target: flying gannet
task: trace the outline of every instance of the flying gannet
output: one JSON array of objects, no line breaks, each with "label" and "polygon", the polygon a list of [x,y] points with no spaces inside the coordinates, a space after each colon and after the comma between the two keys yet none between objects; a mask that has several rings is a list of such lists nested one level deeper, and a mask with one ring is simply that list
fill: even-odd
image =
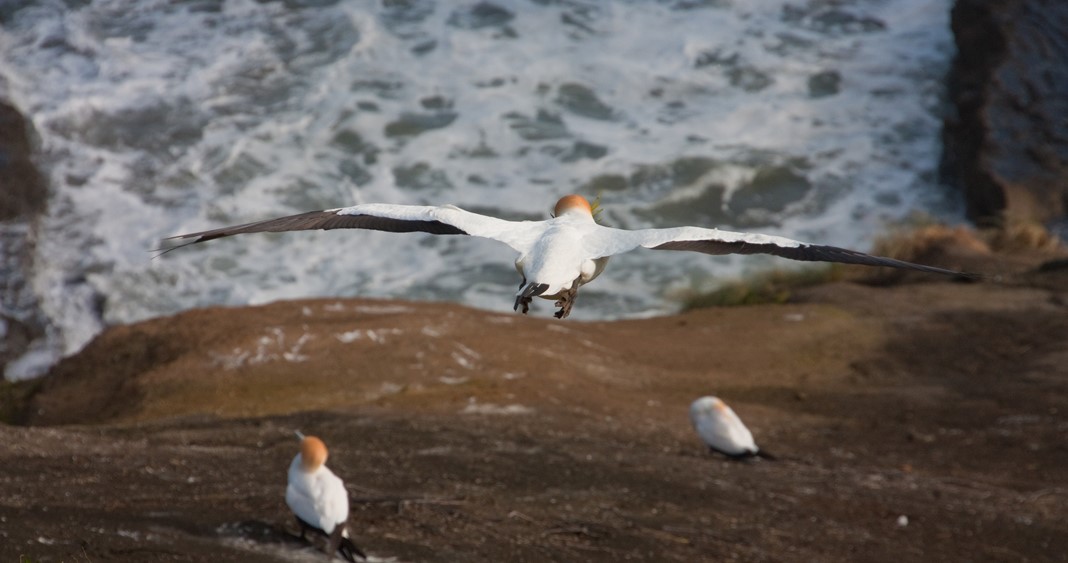
[{"label": "flying gannet", "polygon": [[957,276],[974,277],[969,274],[872,255],[832,246],[810,244],[778,236],[735,232],[690,226],[628,230],[602,226],[595,221],[592,207],[587,199],[578,195],[568,195],[558,200],[551,219],[538,221],[510,221],[466,211],[453,205],[431,206],[368,204],[317,211],[171,237],[163,241],[188,241],[168,248],[165,253],[183,246],[238,234],[350,228],[395,232],[422,232],[440,235],[468,235],[492,239],[506,244],[519,254],[514,264],[522,278],[515,298],[514,309],[527,313],[533,297],[556,300],[557,319],[569,316],[579,288],[602,273],[609,257],[641,247],[656,250],[694,251],[714,255],[737,254],[768,254],[801,261],[818,261],[893,267]]},{"label": "flying gannet", "polygon": [[719,452],[733,459],[741,459],[757,456],[772,460],[776,458],[761,450],[756,444],[750,431],[730,407],[719,398],[711,396],[705,396],[694,401],[689,408],[691,421],[698,435],[711,451]]},{"label": "flying gannet", "polygon": [[301,441],[300,450],[291,463],[288,472],[288,482],[285,498],[287,504],[294,514],[301,530],[302,540],[308,530],[328,537],[327,553],[332,557],[335,551],[348,561],[355,563],[357,556],[366,560],[366,556],[350,539],[347,523],[349,514],[349,497],[342,480],[325,466],[328,451],[323,441],[315,436],[306,436],[296,432]]}]

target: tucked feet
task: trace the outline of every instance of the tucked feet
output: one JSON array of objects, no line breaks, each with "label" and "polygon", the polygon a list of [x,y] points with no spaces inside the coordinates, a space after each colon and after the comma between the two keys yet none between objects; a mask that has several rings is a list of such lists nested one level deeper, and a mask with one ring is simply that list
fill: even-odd
[{"label": "tucked feet", "polygon": [[571,288],[561,293],[558,299],[554,304],[555,306],[560,308],[554,315],[556,318],[561,319],[565,318],[569,315],[577,297],[579,281],[575,280],[572,284]]}]

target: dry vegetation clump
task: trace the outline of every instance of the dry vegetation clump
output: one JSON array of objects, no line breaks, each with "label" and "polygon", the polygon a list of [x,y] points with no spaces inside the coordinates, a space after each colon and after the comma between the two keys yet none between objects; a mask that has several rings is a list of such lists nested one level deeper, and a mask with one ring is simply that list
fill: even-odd
[{"label": "dry vegetation clump", "polygon": [[942,224],[930,224],[896,230],[887,235],[878,238],[873,246],[872,254],[913,262],[920,262],[937,252],[955,251],[976,254],[989,254],[993,249],[976,230],[963,226],[950,227]]},{"label": "dry vegetation clump", "polygon": [[873,253],[908,261],[921,261],[935,254],[1003,254],[1016,253],[1055,254],[1068,250],[1062,241],[1041,224],[1019,220],[1005,220],[996,225],[978,229],[960,225],[953,227],[935,223],[925,217],[918,217],[878,239],[873,246]]},{"label": "dry vegetation clump", "polygon": [[985,238],[993,250],[997,252],[1019,252],[1058,253],[1066,250],[1065,244],[1045,227],[1034,222],[1016,221],[1011,221],[1003,225],[982,231]]},{"label": "dry vegetation clump", "polygon": [[[977,229],[963,225],[953,226],[936,223],[926,216],[917,216],[876,240],[870,253],[902,260],[968,272],[972,259],[997,254],[1059,254],[1068,250],[1062,242],[1046,228],[1038,224],[1019,221],[1008,221],[996,227]],[[750,305],[788,302],[796,290],[832,282],[847,280],[879,285],[898,283],[918,274],[904,270],[831,264],[814,267],[770,270],[726,283],[712,291],[681,296],[684,310],[712,307]]]}]

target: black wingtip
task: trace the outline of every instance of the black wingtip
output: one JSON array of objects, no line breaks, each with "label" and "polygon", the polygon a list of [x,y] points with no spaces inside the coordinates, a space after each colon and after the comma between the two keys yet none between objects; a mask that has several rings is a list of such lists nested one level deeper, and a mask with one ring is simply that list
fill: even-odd
[{"label": "black wingtip", "polygon": [[[193,237],[186,235],[180,235],[159,239],[159,246],[148,250],[150,252],[158,253],[151,257],[154,259],[159,258],[175,250],[207,240],[202,237],[198,237],[191,240],[186,240]],[[171,241],[184,240],[185,242],[174,243]]]}]

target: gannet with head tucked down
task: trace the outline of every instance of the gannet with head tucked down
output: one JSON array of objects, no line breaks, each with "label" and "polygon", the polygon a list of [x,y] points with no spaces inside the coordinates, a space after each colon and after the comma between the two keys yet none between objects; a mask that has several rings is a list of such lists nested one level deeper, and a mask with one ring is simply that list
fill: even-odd
[{"label": "gannet with head tucked down", "polygon": [[350,228],[397,232],[422,232],[440,235],[468,235],[492,239],[507,244],[519,254],[514,264],[522,277],[513,308],[526,313],[533,297],[556,299],[556,318],[567,318],[574,303],[579,287],[593,280],[603,271],[609,257],[638,248],[693,251],[714,255],[737,254],[770,254],[795,260],[832,262],[901,268],[948,275],[971,276],[959,272],[866,254],[832,246],[810,244],[777,236],[735,232],[691,226],[626,230],[602,226],[595,221],[592,207],[586,198],[578,195],[568,195],[557,201],[552,219],[537,221],[510,221],[466,211],[455,206],[424,206],[381,204],[365,204],[306,213],[171,237],[164,241],[189,241],[168,249],[244,233]]},{"label": "gannet with head tucked down", "polygon": [[750,431],[730,407],[719,398],[711,396],[705,396],[694,401],[690,408],[691,421],[698,435],[710,450],[721,453],[733,459],[742,459],[758,455],[767,459],[775,459],[771,455],[761,450],[756,444]]}]

